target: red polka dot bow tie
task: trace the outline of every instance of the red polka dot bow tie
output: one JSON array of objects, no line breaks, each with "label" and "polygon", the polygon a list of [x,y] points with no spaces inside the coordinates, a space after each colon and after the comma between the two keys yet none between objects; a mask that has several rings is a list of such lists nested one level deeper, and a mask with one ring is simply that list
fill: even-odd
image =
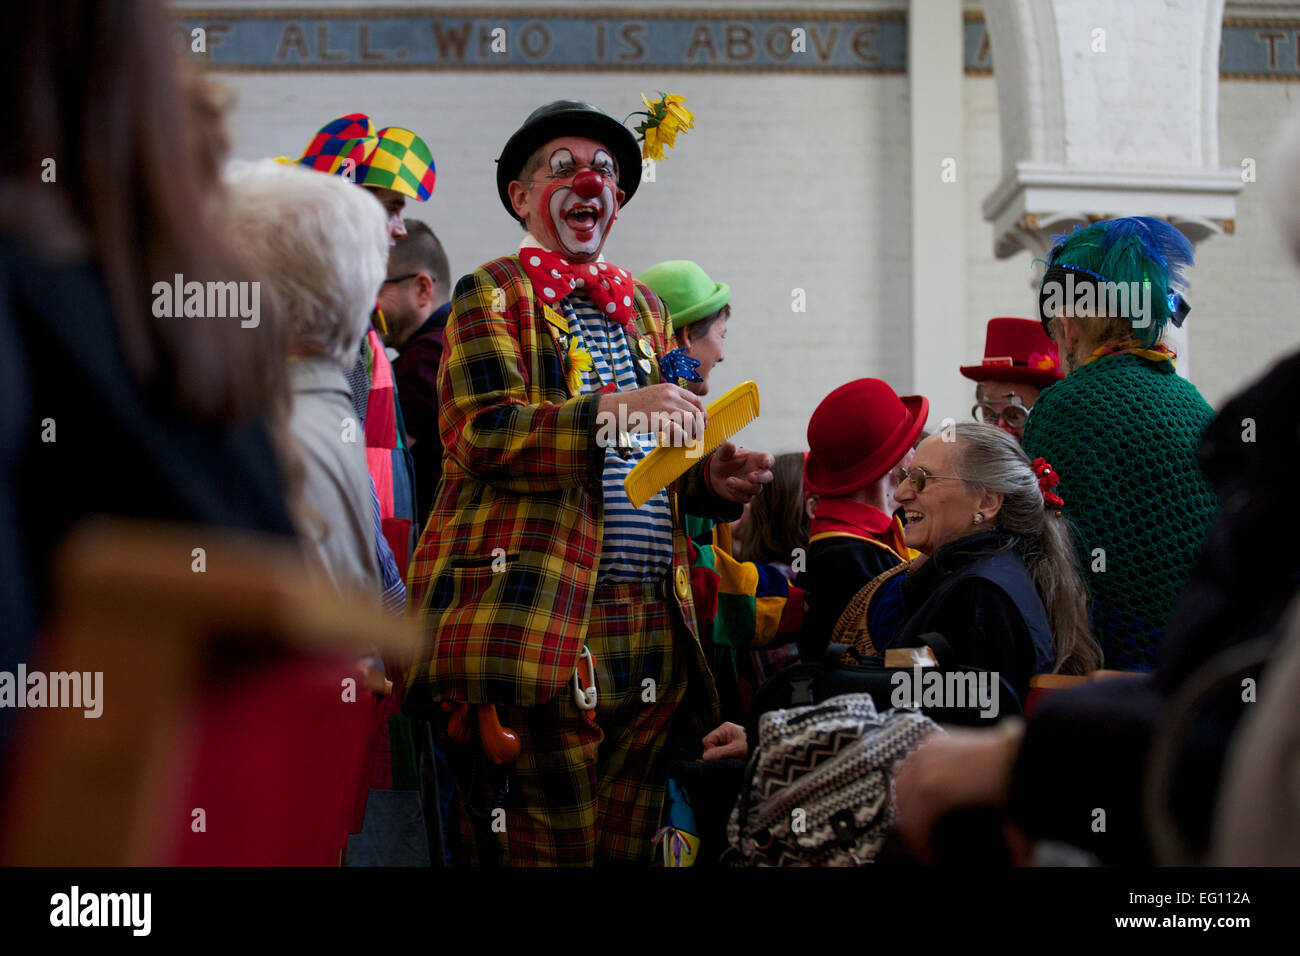
[{"label": "red polka dot bow tie", "polygon": [[573,292],[581,289],[601,312],[627,329],[632,329],[636,316],[634,305],[635,292],[632,278],[626,270],[605,262],[573,263],[558,254],[539,248],[525,248],[519,253],[520,261],[538,297],[551,307]]}]

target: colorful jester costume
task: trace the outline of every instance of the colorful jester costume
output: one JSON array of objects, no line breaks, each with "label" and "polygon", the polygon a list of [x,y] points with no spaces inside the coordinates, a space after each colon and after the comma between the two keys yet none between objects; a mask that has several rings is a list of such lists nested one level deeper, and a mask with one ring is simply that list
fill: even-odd
[{"label": "colorful jester costume", "polygon": [[[383,530],[403,577],[416,540],[416,514],[415,477],[391,366],[378,335],[372,329],[363,340],[360,359],[349,378],[353,388],[354,405],[364,425],[368,463],[380,500]],[[436,179],[434,160],[426,143],[410,130],[393,126],[378,130],[368,116],[356,112],[330,121],[315,134],[297,163],[322,172],[344,176],[362,187],[392,190],[422,203],[430,198]],[[380,332],[386,332],[382,314],[376,309],[373,320]]]},{"label": "colorful jester costume", "polygon": [[[1126,315],[1134,331],[1129,339],[1104,343],[1061,382],[1042,391],[1025,428],[1023,446],[1029,458],[1046,457],[1060,476],[1058,491],[1075,534],[1081,569],[1089,591],[1093,632],[1103,649],[1107,668],[1142,671],[1153,666],[1166,622],[1183,589],[1219,503],[1196,458],[1197,446],[1214,413],[1195,387],[1175,372],[1172,352],[1159,341],[1169,322],[1180,325],[1188,309],[1181,292],[1183,269],[1192,263],[1192,246],[1170,224],[1158,219],[1134,218],[1098,222],[1059,240],[1050,252],[1040,300],[1047,306],[1049,282],[1070,283],[1076,291],[1091,283],[1093,302],[1101,302],[1106,289],[1100,282],[1150,284],[1145,316],[1131,305]],[[1044,307],[1043,324],[1050,327],[1054,315]]]},{"label": "colorful jester costume", "polygon": [[[376,306],[356,362],[348,374],[355,410],[363,427],[367,465],[379,502],[382,534],[404,579],[417,535],[416,477],[392,367],[379,334],[388,332],[381,313]],[[389,189],[420,202],[429,200],[436,178],[433,156],[424,141],[409,129],[391,126],[378,131],[368,115],[356,113],[330,120],[313,137],[297,163],[324,173],[342,176],[368,189]],[[415,727],[399,712],[405,661],[384,661],[395,692],[382,703],[383,722],[367,756],[372,769],[371,787],[392,792],[381,802],[371,801],[365,833],[350,843],[349,855],[369,863],[408,864],[414,862],[408,851],[424,836],[413,831],[411,822],[419,816],[419,794],[415,785]],[[402,840],[390,839],[393,833],[405,834]]]},{"label": "colorful jester costume", "polygon": [[[714,674],[724,719],[742,723],[751,693],[759,682],[759,669],[750,650],[781,644],[779,633],[793,641],[803,624],[803,590],[791,585],[787,571],[779,565],[736,561],[731,554],[729,525],[717,525],[705,519],[687,516],[691,578],[700,637]],[[661,377],[684,388],[704,380],[698,371],[700,363],[683,343],[681,330],[713,319],[730,302],[731,290],[727,283],[715,282],[697,263],[687,260],[669,260],[650,267],[637,278],[658,294],[670,311],[670,321],[679,346],[660,357]]]},{"label": "colorful jester costume", "polygon": [[792,583],[781,565],[759,562],[740,562],[731,555],[730,526],[688,516],[687,521],[690,576],[700,639],[710,663],[718,691],[723,719],[742,723],[748,708],[748,699],[759,682],[760,677],[748,651],[796,640],[804,623],[804,591]]}]

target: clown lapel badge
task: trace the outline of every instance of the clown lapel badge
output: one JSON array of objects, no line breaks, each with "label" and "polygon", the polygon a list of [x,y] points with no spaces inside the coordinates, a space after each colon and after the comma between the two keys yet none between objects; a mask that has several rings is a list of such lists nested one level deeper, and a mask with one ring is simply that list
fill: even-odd
[{"label": "clown lapel badge", "polygon": [[583,378],[583,374],[594,368],[594,361],[589,351],[584,348],[580,336],[571,334],[564,317],[547,305],[542,304],[542,314],[561,354],[566,384],[570,394],[575,396],[581,393]]}]

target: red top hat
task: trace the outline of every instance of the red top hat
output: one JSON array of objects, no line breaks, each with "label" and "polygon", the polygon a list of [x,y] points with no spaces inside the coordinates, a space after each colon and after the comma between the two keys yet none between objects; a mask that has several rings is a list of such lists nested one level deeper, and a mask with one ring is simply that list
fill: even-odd
[{"label": "red top hat", "polygon": [[1057,348],[1044,331],[1040,322],[1028,319],[1001,317],[990,319],[987,326],[985,353],[982,365],[960,367],[961,375],[978,382],[995,380],[1042,385],[1049,385],[1064,378],[1060,365]]},{"label": "red top hat", "polygon": [[879,478],[905,455],[915,442],[928,416],[928,400],[922,396],[898,396],[888,384],[879,379],[863,378],[846,384],[831,392],[819,405],[810,419],[807,435],[810,450],[805,461],[804,480],[808,493],[831,497],[848,495]]}]

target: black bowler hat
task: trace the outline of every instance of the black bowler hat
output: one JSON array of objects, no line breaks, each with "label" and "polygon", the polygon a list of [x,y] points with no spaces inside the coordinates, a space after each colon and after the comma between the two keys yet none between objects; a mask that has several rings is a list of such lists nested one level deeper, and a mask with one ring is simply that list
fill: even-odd
[{"label": "black bowler hat", "polygon": [[630,201],[641,181],[641,154],[634,135],[626,126],[591,105],[576,100],[558,100],[536,109],[510,138],[497,161],[497,182],[500,199],[509,213],[515,216],[508,192],[508,184],[518,177],[524,164],[537,149],[556,138],[566,136],[584,137],[601,143],[612,152],[619,169],[619,186],[625,193],[624,204]]}]

